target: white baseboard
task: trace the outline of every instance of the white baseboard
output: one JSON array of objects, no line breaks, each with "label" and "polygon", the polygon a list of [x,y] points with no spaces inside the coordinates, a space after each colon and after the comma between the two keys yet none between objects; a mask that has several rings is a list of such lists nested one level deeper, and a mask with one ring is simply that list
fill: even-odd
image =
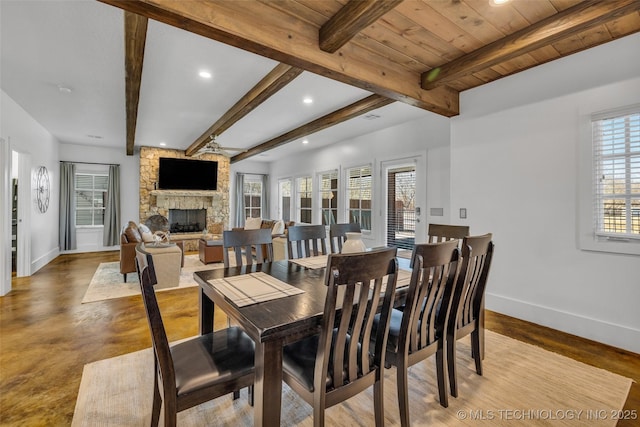
[{"label": "white baseboard", "polygon": [[60,254],[68,254],[85,253],[98,252],[115,251],[119,251],[120,247],[119,245],[108,247],[102,246],[98,246],[86,245],[73,250],[69,250],[61,251]]},{"label": "white baseboard", "polygon": [[31,261],[31,276],[41,268],[56,258],[60,254],[59,247],[55,247],[55,248],[46,253],[40,257],[36,259]]},{"label": "white baseboard", "polygon": [[487,293],[485,297],[485,307],[490,310],[568,333],[640,354],[640,330],[625,326],[611,323],[600,320],[539,305],[498,295]]}]

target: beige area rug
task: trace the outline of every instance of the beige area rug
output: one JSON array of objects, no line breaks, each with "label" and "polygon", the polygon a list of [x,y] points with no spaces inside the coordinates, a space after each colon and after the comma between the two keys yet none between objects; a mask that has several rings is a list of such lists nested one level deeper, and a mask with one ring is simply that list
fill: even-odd
[{"label": "beige area rug", "polygon": [[[94,275],[82,300],[82,303],[92,302],[136,295],[140,295],[140,288],[136,272],[127,274],[127,283],[123,282],[124,278],[119,271],[119,262],[107,262],[99,265]],[[184,266],[181,271],[179,286],[171,288],[157,289],[157,292],[177,289],[187,287],[197,286],[192,274],[197,271],[207,270],[223,267],[223,263],[214,263],[206,265],[200,262],[198,255],[191,254],[185,256],[185,261]]]},{"label": "beige area rug", "polygon": [[[484,376],[476,375],[471,358],[468,337],[461,340],[458,348],[459,398],[450,398],[448,409],[438,405],[434,361],[433,357],[411,367],[409,375],[411,426],[615,426],[616,421],[611,418],[611,411],[622,409],[631,384],[631,380],[487,330]],[[149,349],[85,365],[77,399],[72,426],[149,426],[152,399],[153,365],[151,350]],[[253,411],[247,402],[246,390],[242,390],[240,400],[233,401],[231,396],[224,396],[178,414],[178,424],[183,427],[194,426],[253,426]],[[372,388],[351,399],[328,409],[326,426],[370,426],[374,424]],[[309,426],[313,425],[311,408],[283,383],[281,426]],[[396,391],[395,368],[385,370],[385,411],[386,425],[399,425]]]}]

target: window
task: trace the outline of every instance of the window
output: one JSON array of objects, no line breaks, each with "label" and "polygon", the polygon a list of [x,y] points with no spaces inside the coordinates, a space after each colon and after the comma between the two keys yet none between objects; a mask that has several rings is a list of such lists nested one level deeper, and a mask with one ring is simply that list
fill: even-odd
[{"label": "window", "polygon": [[596,116],[592,119],[594,176],[594,227],[596,235],[601,238],[611,238],[640,239],[640,110],[623,114]]},{"label": "window", "polygon": [[297,178],[296,183],[298,203],[298,208],[299,222],[308,224],[312,224],[312,178],[310,177],[305,177]]},{"label": "window", "polygon": [[320,187],[321,211],[322,225],[328,225],[337,223],[337,211],[338,189],[338,171],[332,171],[319,174]]},{"label": "window", "polygon": [[245,218],[262,218],[262,181],[261,177],[245,175],[243,191],[245,206]]},{"label": "window", "polygon": [[75,178],[76,208],[76,226],[104,226],[105,204],[108,183],[108,175],[100,174],[96,174],[76,173]]},{"label": "window", "polygon": [[371,166],[349,168],[346,173],[347,179],[348,214],[349,222],[355,222],[359,223],[362,230],[371,231],[372,186],[372,170]]}]

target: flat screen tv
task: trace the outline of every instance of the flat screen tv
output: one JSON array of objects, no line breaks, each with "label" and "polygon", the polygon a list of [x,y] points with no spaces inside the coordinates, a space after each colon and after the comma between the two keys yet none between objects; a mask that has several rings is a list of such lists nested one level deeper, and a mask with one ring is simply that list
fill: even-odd
[{"label": "flat screen tv", "polygon": [[217,190],[217,179],[218,161],[193,160],[174,158],[159,158],[159,170],[158,189],[167,190]]}]

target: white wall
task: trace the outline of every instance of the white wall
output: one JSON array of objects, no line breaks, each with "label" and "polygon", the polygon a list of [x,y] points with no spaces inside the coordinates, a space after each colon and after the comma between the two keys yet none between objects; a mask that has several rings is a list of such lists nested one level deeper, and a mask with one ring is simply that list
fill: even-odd
[{"label": "white wall", "polygon": [[[30,174],[32,181],[30,185],[31,202],[29,215],[30,219],[28,226],[30,230],[31,252],[31,266],[30,270],[32,274],[58,256],[58,224],[59,208],[58,204],[59,194],[59,166],[58,141],[43,127],[37,122],[20,106],[3,91],[1,91],[0,110],[0,135],[8,141],[11,149],[29,156],[31,161]],[[36,206],[34,176],[40,166],[44,166],[48,169],[51,186],[49,207],[46,213],[40,213]],[[2,215],[9,215],[9,207],[3,207]],[[10,248],[10,241],[1,243]]]},{"label": "white wall", "polygon": [[[80,162],[76,165],[77,171],[92,172],[101,165],[83,164],[81,162],[104,164],[120,164],[121,196],[121,226],[126,224],[130,219],[139,223],[139,155],[126,156],[124,140],[121,148],[102,148],[83,145],[60,143],[60,161]],[[118,250],[120,246],[106,247],[102,244],[103,232],[102,228],[89,229],[85,228],[76,229],[77,249],[72,251],[65,251],[65,253],[113,250]],[[101,166],[108,171],[109,166]]]},{"label": "white wall", "polygon": [[[421,228],[432,220],[428,215],[429,207],[441,207],[445,209],[445,217],[437,217],[438,222],[449,221],[449,123],[447,118],[433,114],[425,114],[425,118],[415,120],[321,148],[273,162],[269,170],[272,200],[270,208],[272,216],[277,216],[278,179],[289,177],[311,176],[315,179],[317,172],[338,169],[341,177],[345,168],[368,164],[373,166],[374,189],[377,193],[373,200],[372,225],[373,230],[381,230],[381,211],[384,207],[379,196],[380,182],[380,162],[418,156],[416,197],[420,200],[426,201],[426,206],[420,206],[423,210]],[[366,245],[370,247],[383,244],[383,232],[363,236]],[[417,238],[424,234],[417,231]]]},{"label": "white wall", "polygon": [[487,308],[536,323],[640,353],[640,257],[583,251],[577,247],[578,146],[581,136],[579,115],[640,102],[640,35],[634,35],[536,68],[464,93],[461,99],[461,115],[451,120],[451,195],[452,209],[467,207],[472,234],[492,232],[496,246],[487,292]]}]

